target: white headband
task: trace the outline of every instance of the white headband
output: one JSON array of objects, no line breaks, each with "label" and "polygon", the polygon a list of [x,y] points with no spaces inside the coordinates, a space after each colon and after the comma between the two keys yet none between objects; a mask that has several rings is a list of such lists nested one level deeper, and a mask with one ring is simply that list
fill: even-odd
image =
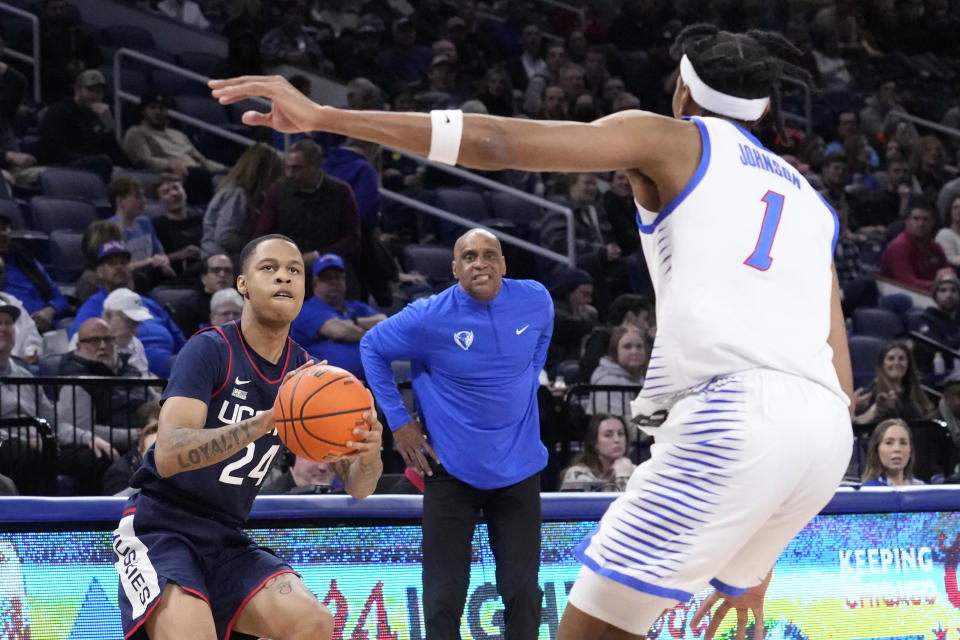
[{"label": "white headband", "polygon": [[701,107],[716,114],[748,122],[760,120],[769,104],[769,97],[750,99],[737,97],[715,90],[701,80],[687,56],[683,55],[680,62],[680,74],[685,84],[689,87],[692,97]]}]

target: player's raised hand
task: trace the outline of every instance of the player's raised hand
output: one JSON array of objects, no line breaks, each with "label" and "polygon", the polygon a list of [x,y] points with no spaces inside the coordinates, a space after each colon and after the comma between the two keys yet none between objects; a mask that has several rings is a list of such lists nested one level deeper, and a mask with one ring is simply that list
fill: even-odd
[{"label": "player's raised hand", "polygon": [[234,78],[208,81],[212,94],[221,104],[226,105],[238,102],[242,100],[259,97],[268,99],[273,103],[269,113],[250,111],[245,112],[242,117],[243,123],[252,126],[266,126],[285,133],[307,132],[316,129],[315,122],[320,107],[304,95],[281,76],[243,76]]},{"label": "player's raised hand", "polygon": [[755,621],[753,640],[761,640],[765,637],[763,610],[765,594],[772,578],[772,569],[760,584],[748,590],[738,597],[729,596],[715,590],[700,606],[695,613],[689,626],[694,627],[698,626],[703,617],[710,611],[719,599],[723,597],[723,602],[712,615],[706,632],[703,640],[712,640],[719,626],[731,608],[735,609],[737,613],[737,621],[736,640],[745,640],[749,614],[752,611]]}]

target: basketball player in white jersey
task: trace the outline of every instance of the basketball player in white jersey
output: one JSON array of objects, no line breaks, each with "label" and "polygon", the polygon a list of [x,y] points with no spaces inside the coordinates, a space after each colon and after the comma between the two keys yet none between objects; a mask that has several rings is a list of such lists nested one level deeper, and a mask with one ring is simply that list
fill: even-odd
[{"label": "basketball player in white jersey", "polygon": [[852,446],[849,410],[852,377],[832,255],[838,229],[836,216],[801,175],[759,143],[747,130],[770,112],[780,132],[779,74],[807,75],[785,59],[800,53],[779,35],[761,32],[731,34],[701,23],[681,32],[673,50],[682,59],[673,101],[674,119],[637,111],[620,112],[591,123],[530,121],[441,111],[426,114],[349,111],[313,104],[281,78],[247,77],[210,82],[214,94],[224,105],[259,95],[273,101],[270,113],[245,113],[243,122],[289,132],[323,130],[423,154],[439,161],[484,170],[515,168],[529,171],[628,172],[638,207],[638,225],[645,256],[656,288],[658,333],[643,391],[633,405],[635,415],[656,438],[651,459],[635,471],[624,494],[611,505],[594,534],[576,550],[583,564],[558,631],[559,640],[642,638],[663,611],[711,584],[727,599],[717,613],[738,608],[738,626],[745,628],[747,606],[762,617],[762,598],[773,564],[793,536],[830,500],[846,466]]}]

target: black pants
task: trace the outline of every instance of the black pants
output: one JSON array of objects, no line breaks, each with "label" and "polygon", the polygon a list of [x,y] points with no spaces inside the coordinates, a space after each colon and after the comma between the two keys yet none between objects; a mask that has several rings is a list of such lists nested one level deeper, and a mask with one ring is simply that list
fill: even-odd
[{"label": "black pants", "polygon": [[490,544],[496,563],[496,587],[505,605],[504,622],[506,640],[532,640],[537,638],[541,619],[542,593],[539,586],[541,504],[539,474],[500,489],[486,490],[477,489],[451,476],[441,467],[434,465],[434,475],[426,478],[423,505],[423,602],[427,640],[459,640],[460,624],[467,595],[472,554],[471,541],[482,510],[487,522]]}]

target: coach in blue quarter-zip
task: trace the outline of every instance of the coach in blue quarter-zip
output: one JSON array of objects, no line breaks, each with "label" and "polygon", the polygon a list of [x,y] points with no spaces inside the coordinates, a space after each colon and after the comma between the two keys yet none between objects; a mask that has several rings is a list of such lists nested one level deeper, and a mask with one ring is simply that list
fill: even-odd
[{"label": "coach in blue quarter-zip", "polygon": [[[504,628],[506,640],[532,640],[538,636],[542,596],[538,581],[540,549],[540,514],[539,473],[547,462],[547,452],[539,437],[538,376],[545,362],[553,325],[553,306],[548,291],[537,281],[505,279],[506,265],[498,239],[483,229],[471,229],[456,241],[452,269],[459,283],[430,298],[418,300],[371,329],[361,340],[361,355],[368,382],[393,431],[395,443],[407,465],[425,475],[423,511],[423,594],[426,637],[432,640],[460,639],[460,622],[468,590],[472,536],[482,510],[488,524],[490,544],[496,559],[496,585],[505,605]],[[391,361],[410,358],[414,390],[422,419],[412,418],[403,405],[390,365]]]}]

